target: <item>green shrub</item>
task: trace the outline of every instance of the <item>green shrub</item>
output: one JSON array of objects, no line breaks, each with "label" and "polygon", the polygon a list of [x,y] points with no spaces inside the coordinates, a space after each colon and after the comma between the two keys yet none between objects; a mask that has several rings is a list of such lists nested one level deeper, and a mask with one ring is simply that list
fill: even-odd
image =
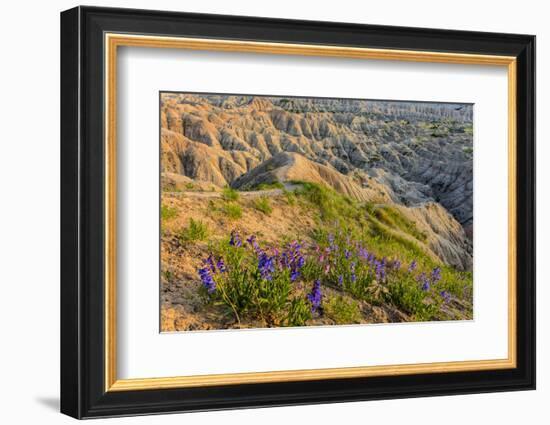
[{"label": "green shrub", "polygon": [[172,272],[169,270],[165,269],[161,271],[163,276],[166,281],[170,281],[172,280],[174,276]]},{"label": "green shrub", "polygon": [[435,318],[438,310],[437,306],[430,302],[429,297],[428,299],[429,292],[422,290],[419,284],[412,279],[406,279],[405,278],[392,282],[389,286],[390,300],[397,306],[414,317],[415,321],[427,321]]},{"label": "green shrub", "polygon": [[289,204],[287,205],[294,206],[296,203],[296,196],[293,192],[285,190],[284,190],[283,194],[284,194],[286,201]]},{"label": "green shrub", "polygon": [[371,303],[375,305],[381,305],[388,300],[389,296],[389,290],[387,286],[381,282],[380,283],[376,281],[372,281],[366,289],[365,294],[365,299]]},{"label": "green shrub", "polygon": [[278,182],[266,183],[262,183],[254,187],[250,190],[260,191],[258,190],[265,190],[280,189],[284,189],[284,184],[280,182],[276,181]]},{"label": "green shrub", "polygon": [[312,315],[310,306],[304,298],[294,298],[291,302],[288,309],[288,313],[282,323],[285,326],[302,326],[306,325],[307,321],[311,319]]},{"label": "green shrub", "polygon": [[180,230],[178,234],[178,238],[183,242],[202,241],[206,239],[208,235],[208,228],[206,224],[199,220],[195,220],[191,217],[188,227]]},{"label": "green shrub", "polygon": [[239,198],[239,192],[234,189],[230,187],[227,187],[223,189],[222,194],[222,198],[227,201],[237,201]]},{"label": "green shrub", "polygon": [[182,192],[180,188],[179,187],[172,184],[163,184],[162,191],[165,192],[169,192],[180,193]]},{"label": "green shrub", "polygon": [[224,205],[223,205],[221,210],[225,215],[231,219],[236,220],[241,218],[242,216],[242,209],[239,204],[233,203],[228,203]]},{"label": "green shrub", "polygon": [[161,208],[161,218],[164,222],[165,219],[166,221],[174,218],[178,216],[178,212],[177,208],[168,206],[166,205],[162,205]]},{"label": "green shrub", "polygon": [[337,324],[347,324],[360,323],[362,318],[358,302],[353,300],[347,300],[341,296],[335,296],[328,299],[324,304],[324,312],[327,317],[333,320]]},{"label": "green shrub", "polygon": [[442,273],[442,279],[438,287],[438,290],[445,290],[449,292],[459,299],[472,299],[473,295],[473,281],[471,272],[455,272],[451,269],[447,268],[443,268]]},{"label": "green shrub", "polygon": [[257,199],[255,199],[253,204],[255,209],[267,215],[269,215],[272,213],[272,209],[270,201],[267,197],[261,197]]}]

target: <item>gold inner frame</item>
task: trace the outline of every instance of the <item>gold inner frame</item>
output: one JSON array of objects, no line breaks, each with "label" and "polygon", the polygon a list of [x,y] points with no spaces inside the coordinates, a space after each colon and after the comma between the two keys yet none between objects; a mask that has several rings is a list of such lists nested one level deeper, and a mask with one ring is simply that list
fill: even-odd
[{"label": "gold inner frame", "polygon": [[[502,56],[399,50],[243,41],[168,37],[106,33],[104,38],[105,54],[105,171],[105,343],[105,391],[122,391],[258,383],[417,374],[507,369],[516,367],[516,255],[517,251],[516,216],[516,58],[512,56]],[[400,61],[502,66],[507,68],[508,76],[508,303],[508,357],[504,359],[426,363],[281,371],[186,376],[134,379],[118,379],[116,369],[117,356],[116,291],[116,160],[117,51],[120,46],[241,52],[271,54],[317,56]]]}]

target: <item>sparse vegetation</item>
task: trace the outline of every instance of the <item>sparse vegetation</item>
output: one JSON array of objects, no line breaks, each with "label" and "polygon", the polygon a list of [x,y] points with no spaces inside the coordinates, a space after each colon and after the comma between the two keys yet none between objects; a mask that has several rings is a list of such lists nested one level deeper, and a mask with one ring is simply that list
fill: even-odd
[{"label": "sparse vegetation", "polygon": [[163,270],[162,273],[163,276],[166,281],[169,281],[173,279],[173,273],[169,270]]},{"label": "sparse vegetation", "polygon": [[394,228],[399,229],[421,241],[425,241],[427,237],[426,234],[418,230],[416,224],[407,218],[395,207],[385,205],[378,207],[371,207],[371,215],[372,215],[385,224]]},{"label": "sparse vegetation", "polygon": [[225,216],[226,215],[229,218],[233,220],[241,219],[242,215],[242,209],[240,205],[235,203],[227,203],[222,206],[221,210]]},{"label": "sparse vegetation", "polygon": [[222,194],[222,198],[227,201],[236,201],[238,200],[240,196],[237,190],[234,189],[230,187],[226,187],[225,189],[224,187]]},{"label": "sparse vegetation", "polygon": [[288,205],[293,206],[296,204],[296,195],[291,191],[286,191],[286,189],[283,193],[288,204]]},{"label": "sparse vegetation", "polygon": [[252,190],[257,191],[262,190],[283,189],[284,189],[284,184],[280,182],[274,182],[270,183],[262,183],[258,185],[248,189],[246,190]]},{"label": "sparse vegetation", "polygon": [[316,206],[320,212],[321,219],[326,222],[338,219],[359,219],[360,213],[356,207],[356,203],[351,199],[337,193],[325,186],[314,183],[297,181],[293,181],[292,184],[301,186],[295,193],[306,200],[312,205]]},{"label": "sparse vegetation", "polygon": [[436,301],[439,297],[431,297],[427,294],[430,288],[425,286],[427,283],[419,283],[414,281],[414,279],[409,278],[395,281],[389,285],[390,299],[394,304],[413,316],[415,321],[424,321],[436,319],[438,311]]},{"label": "sparse vegetation", "polygon": [[178,213],[177,209],[163,204],[161,207],[161,220],[166,221],[174,218],[177,217]]},{"label": "sparse vegetation", "polygon": [[342,295],[331,297],[324,305],[324,312],[328,318],[332,319],[337,324],[349,324],[360,323],[362,318],[358,302],[354,300],[346,300]]},{"label": "sparse vegetation", "polygon": [[204,241],[208,236],[208,228],[206,224],[199,220],[194,220],[192,217],[189,222],[189,226],[182,229],[178,232],[178,238],[181,242]]},{"label": "sparse vegetation", "polygon": [[255,209],[263,213],[264,214],[269,215],[271,214],[273,210],[269,198],[263,196],[259,198],[254,200],[253,204]]},{"label": "sparse vegetation", "polygon": [[308,320],[312,319],[311,307],[304,298],[295,298],[290,301],[287,314],[281,326],[302,326],[306,325]]}]

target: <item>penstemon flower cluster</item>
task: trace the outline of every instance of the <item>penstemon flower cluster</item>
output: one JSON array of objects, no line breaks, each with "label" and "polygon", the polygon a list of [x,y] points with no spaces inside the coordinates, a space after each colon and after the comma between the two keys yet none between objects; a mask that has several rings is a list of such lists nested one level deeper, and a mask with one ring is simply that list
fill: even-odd
[{"label": "penstemon flower cluster", "polygon": [[[212,254],[202,261],[202,266],[198,270],[198,274],[207,295],[211,298],[220,300],[232,308],[238,319],[242,313],[252,312],[268,321],[276,321],[278,313],[288,307],[287,304],[291,302],[292,284],[299,280],[305,261],[302,245],[299,241],[292,241],[281,249],[275,248],[264,248],[259,244],[256,235],[251,235],[244,240],[237,231],[232,231],[226,246],[222,247],[220,256],[215,258]],[[307,302],[309,298],[303,297],[303,303]],[[316,298],[316,303],[322,302]]]},{"label": "penstemon flower cluster", "polygon": [[[308,310],[313,315],[323,315],[323,285],[330,286],[334,290],[348,293],[353,297],[374,302],[391,301],[398,298],[421,305],[425,297],[437,297],[445,303],[449,303],[453,296],[438,285],[442,279],[442,270],[437,266],[428,273],[420,270],[416,259],[405,265],[397,258],[379,257],[362,243],[340,233],[328,234],[326,240],[306,247],[299,241],[295,240],[280,247],[262,247],[254,234],[243,239],[235,229],[216,255],[212,254],[202,261],[198,274],[207,295],[228,305],[234,312],[238,320],[242,314],[256,315],[270,323],[284,323],[284,311],[302,312]],[[308,284],[313,286],[304,294],[300,288]],[[308,306],[306,310],[299,307],[300,303]],[[409,292],[416,286],[418,293]],[[300,321],[304,321],[306,316],[302,313]],[[386,286],[386,290],[374,289]],[[436,286],[440,290],[432,291]],[[413,285],[408,290],[406,285]],[[286,322],[295,323],[294,319]]]},{"label": "penstemon flower cluster", "polygon": [[307,296],[307,298],[311,304],[311,312],[314,313],[320,310],[322,300],[321,283],[319,279],[318,279],[316,280],[315,280],[311,291]]}]

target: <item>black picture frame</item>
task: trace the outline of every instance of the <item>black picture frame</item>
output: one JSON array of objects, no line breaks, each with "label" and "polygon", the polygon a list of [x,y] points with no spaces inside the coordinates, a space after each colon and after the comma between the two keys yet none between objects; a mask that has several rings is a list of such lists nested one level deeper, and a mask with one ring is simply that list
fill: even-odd
[{"label": "black picture frame", "polygon": [[[77,7],[61,13],[61,412],[76,418],[82,418],[304,404],[535,389],[535,37],[530,35],[488,33],[276,19],[89,7]],[[104,291],[104,178],[105,172],[103,139],[104,135],[104,32],[131,33],[287,43],[298,43],[390,49],[514,56],[517,61],[517,367],[513,369],[287,382],[114,392],[105,392]]]}]

